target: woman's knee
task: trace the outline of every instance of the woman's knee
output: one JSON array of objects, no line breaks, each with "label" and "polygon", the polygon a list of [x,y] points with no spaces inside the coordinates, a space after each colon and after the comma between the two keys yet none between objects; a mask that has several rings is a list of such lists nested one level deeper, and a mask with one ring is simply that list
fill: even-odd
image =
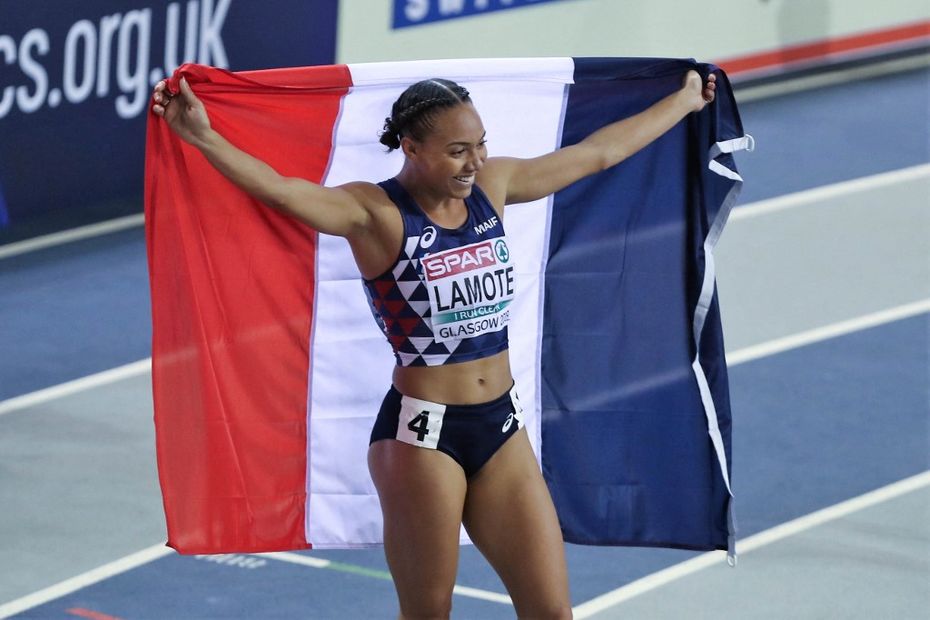
[{"label": "woman's knee", "polygon": [[554,601],[546,602],[536,601],[527,605],[515,605],[518,618],[523,618],[537,620],[571,620],[573,616],[572,608],[568,600],[562,601]]},{"label": "woman's knee", "polygon": [[452,606],[452,592],[451,588],[445,591],[438,589],[431,591],[418,591],[412,600],[405,600],[406,597],[399,594],[400,602],[400,617],[405,620],[436,619],[450,618]]}]

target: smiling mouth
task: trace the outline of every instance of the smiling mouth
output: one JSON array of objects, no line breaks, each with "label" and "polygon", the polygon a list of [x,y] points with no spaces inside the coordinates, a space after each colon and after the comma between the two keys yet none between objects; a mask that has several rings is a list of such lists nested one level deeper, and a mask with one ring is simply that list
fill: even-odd
[{"label": "smiling mouth", "polygon": [[475,175],[469,175],[465,176],[457,176],[452,178],[458,181],[465,184],[470,184],[475,180]]}]

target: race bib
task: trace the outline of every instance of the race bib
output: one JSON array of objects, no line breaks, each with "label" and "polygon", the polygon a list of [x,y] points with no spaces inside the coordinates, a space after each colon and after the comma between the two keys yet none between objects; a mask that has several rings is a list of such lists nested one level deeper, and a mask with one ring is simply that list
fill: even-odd
[{"label": "race bib", "polygon": [[429,296],[432,326],[435,340],[441,342],[473,337],[502,330],[508,324],[510,316],[509,306],[514,296],[514,271],[505,237],[501,236],[469,245],[423,256],[420,260]]}]

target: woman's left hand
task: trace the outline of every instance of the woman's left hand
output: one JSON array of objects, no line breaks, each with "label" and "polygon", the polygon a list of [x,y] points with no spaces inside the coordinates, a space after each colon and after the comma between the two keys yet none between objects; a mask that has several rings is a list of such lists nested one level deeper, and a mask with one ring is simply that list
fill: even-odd
[{"label": "woman's left hand", "polygon": [[687,97],[691,111],[699,111],[714,100],[715,96],[716,82],[716,74],[710,73],[706,82],[703,81],[699,73],[694,70],[689,70],[685,76],[683,81],[682,92]]}]

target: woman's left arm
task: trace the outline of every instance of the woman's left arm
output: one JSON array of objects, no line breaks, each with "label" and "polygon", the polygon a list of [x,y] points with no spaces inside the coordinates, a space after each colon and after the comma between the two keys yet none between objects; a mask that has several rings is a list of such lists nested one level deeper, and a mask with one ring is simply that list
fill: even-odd
[{"label": "woman's left arm", "polygon": [[711,74],[705,84],[696,71],[691,70],[684,76],[682,88],[661,100],[642,112],[603,127],[576,144],[536,158],[529,159],[507,158],[489,158],[482,171],[492,184],[505,191],[506,204],[532,201],[549,195],[582,178],[615,165],[631,156],[665,133],[691,112],[699,111],[714,99],[716,75]]}]

